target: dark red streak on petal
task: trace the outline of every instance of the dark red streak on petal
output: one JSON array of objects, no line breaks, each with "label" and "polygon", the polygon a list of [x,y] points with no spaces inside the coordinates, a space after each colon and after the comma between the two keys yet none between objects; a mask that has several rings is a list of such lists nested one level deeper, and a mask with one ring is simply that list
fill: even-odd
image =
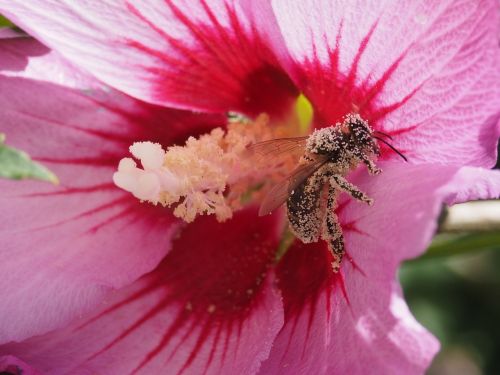
[{"label": "dark red streak on petal", "polygon": [[347,289],[345,283],[345,277],[343,272],[342,271],[339,273],[339,277],[338,284],[340,287],[341,292],[344,299],[349,307],[351,307],[351,304],[348,296]]},{"label": "dark red streak on petal", "polygon": [[[355,219],[348,221],[343,220],[341,216],[342,214],[349,204],[353,202],[353,199],[349,197],[350,198],[343,199],[338,205],[335,211],[337,216],[339,218],[344,235],[347,233],[352,232],[356,233],[358,235],[372,237],[368,232],[363,231],[356,225],[359,220],[363,219],[363,217],[359,217]],[[354,267],[354,268],[360,270],[363,274],[362,270],[357,267],[354,262],[348,251],[348,244],[345,244],[346,252],[345,256],[350,262]]]},{"label": "dark red streak on petal", "polygon": [[155,78],[156,94],[159,100],[176,101],[181,105],[189,104],[210,111],[226,112],[230,110],[245,113],[251,116],[264,112],[277,116],[284,115],[299,93],[297,89],[285,73],[280,69],[275,56],[260,38],[255,30],[251,32],[244,31],[236,15],[236,10],[225,4],[230,23],[230,29],[221,25],[205,1],[200,2],[210,21],[210,24],[196,24],[169,0],[165,0],[166,5],[177,19],[184,25],[197,43],[195,48],[185,41],[176,39],[154,25],[154,23],[132,5],[128,4],[129,10],[148,27],[152,29],[171,46],[169,51],[156,50],[132,39],[125,42],[131,46],[153,57],[160,63],[160,67],[145,67]]},{"label": "dark red streak on petal", "polygon": [[[95,234],[99,230],[117,220],[121,220],[125,217],[137,212],[137,208],[135,202],[130,202],[133,203],[125,207],[121,210],[110,217],[97,223],[91,227],[86,230],[82,235]],[[125,223],[123,228],[124,230],[129,223]]]},{"label": "dark red streak on petal", "polygon": [[[331,266],[333,259],[325,241],[309,244],[304,244],[299,239],[295,241],[277,266],[278,284],[283,296],[285,312],[285,324],[292,324],[292,333],[289,337],[288,345],[282,356],[285,356],[293,340],[295,330],[300,318],[307,314],[308,320],[308,338],[316,315],[329,317],[331,313],[331,305],[333,293],[339,291],[349,307],[350,303],[345,284],[343,268],[340,273],[334,273]],[[359,235],[370,235],[356,228],[356,220],[341,224],[345,233],[352,231]],[[353,269],[365,275],[349,254],[349,244],[346,242],[346,249],[345,260],[351,264]],[[337,209],[338,216],[352,200],[346,199],[341,201]],[[318,314],[317,310],[322,299],[325,299],[327,309],[326,313]],[[302,343],[305,354],[306,343]],[[329,322],[324,322],[326,328]]]},{"label": "dark red streak on petal", "polygon": [[[45,117],[38,114],[30,113],[23,111],[16,111],[17,113],[40,121],[46,124],[62,127],[68,128],[90,135],[109,141],[124,143],[128,146],[130,142],[130,138],[126,135],[104,131],[102,130],[92,129],[88,127],[71,124],[64,122],[58,121],[57,119]],[[89,98],[83,95],[87,100]]]},{"label": "dark red streak on petal", "polygon": [[48,196],[66,195],[73,194],[89,193],[96,192],[106,190],[113,190],[117,187],[112,183],[105,183],[101,184],[83,187],[66,187],[62,186],[60,190],[53,191],[32,193],[28,194],[20,195],[18,197],[26,198]]},{"label": "dark red streak on petal", "polygon": [[413,125],[405,128],[401,128],[396,130],[394,130],[389,133],[388,134],[392,136],[395,136],[404,134],[410,132],[414,130],[418,127],[417,125]]},{"label": "dark red streak on petal", "polygon": [[331,266],[333,258],[324,241],[310,244],[304,244],[299,240],[295,240],[277,267],[278,282],[285,302],[285,318],[290,318],[300,312],[305,308],[306,302],[311,303],[311,309],[314,310],[315,306],[315,301],[324,290],[331,291],[337,277],[333,272]]},{"label": "dark red streak on petal", "polygon": [[342,229],[347,232],[351,231],[361,235],[367,236],[371,236],[369,234],[359,229],[356,225],[356,223],[360,218],[356,219],[358,220],[354,220],[346,223],[342,223]]},{"label": "dark red streak on petal", "polygon": [[[360,61],[376,28],[378,23],[378,20],[372,26],[363,40],[362,40],[357,53],[355,57],[348,75],[345,82],[345,88],[350,88],[355,86],[358,71],[359,63]],[[365,96],[365,101],[370,101],[370,95]],[[336,57],[339,58],[341,54],[336,54]],[[372,90],[372,97],[376,90]],[[378,85],[374,85],[374,89],[375,87]],[[339,43],[336,47],[338,48]]]},{"label": "dark red streak on petal", "polygon": [[[326,298],[327,318],[331,313],[331,296],[335,289],[342,286],[343,280],[340,274],[334,274],[331,265],[333,258],[324,241],[310,244],[304,244],[296,239],[277,267],[278,284],[283,296],[285,312],[285,324],[292,324],[292,332],[290,336],[288,345],[291,344],[299,317],[308,314],[308,337],[315,317],[318,304],[321,298]],[[324,322],[326,328],[329,322]],[[301,343],[305,348],[307,343]]]},{"label": "dark red streak on petal", "polygon": [[344,199],[339,202],[337,202],[338,204],[336,209],[335,210],[336,214],[338,215],[342,213],[352,200],[348,199]]},{"label": "dark red streak on petal", "polygon": [[[183,145],[190,136],[197,137],[208,132],[217,127],[225,128],[227,121],[226,116],[221,114],[213,114],[197,113],[189,111],[176,110],[141,102],[135,101],[129,110],[101,100],[96,102],[103,108],[120,116],[128,127],[126,134],[129,140],[127,147],[134,142],[150,141],[159,143],[165,148],[172,145]],[[124,156],[127,156],[129,150],[125,150]]]},{"label": "dark red streak on petal", "polygon": [[119,161],[123,155],[102,155],[93,157],[69,158],[60,158],[38,157],[33,157],[33,160],[44,163],[63,164],[83,165],[93,167],[117,167]]},{"label": "dark red streak on petal", "polygon": [[354,260],[348,251],[346,251],[345,257],[348,262],[352,265],[353,269],[359,272],[364,276],[366,276],[366,274],[359,266]]},{"label": "dark red streak on petal", "polygon": [[363,82],[359,83],[358,70],[359,64],[364,54],[372,36],[378,26],[376,21],[361,42],[357,53],[351,65],[349,72],[345,74],[339,71],[339,65],[342,37],[342,24],[338,29],[336,46],[329,51],[329,65],[324,67],[316,56],[312,61],[304,62],[302,68],[298,73],[299,81],[298,86],[303,88],[305,95],[312,101],[315,111],[315,126],[320,127],[330,126],[342,120],[343,116],[352,112],[359,112],[361,116],[369,122],[374,129],[382,129],[381,121],[390,113],[399,108],[405,103],[417,92],[418,88],[402,99],[389,105],[380,106],[377,100],[385,85],[389,81],[407,52],[403,52],[401,56],[392,63],[387,70],[377,81],[373,82],[367,77]]},{"label": "dark red streak on petal", "polygon": [[[159,355],[163,355],[166,362],[181,347],[186,350],[187,340],[191,338],[191,351],[183,366],[181,372],[187,369],[197,357],[202,347],[210,340],[212,345],[205,366],[206,371],[212,364],[216,348],[224,340],[224,359],[228,353],[230,336],[238,337],[246,319],[262,300],[269,269],[272,265],[278,244],[276,218],[270,215],[257,219],[256,209],[248,209],[237,213],[233,219],[223,224],[217,223],[213,216],[202,216],[193,223],[185,227],[178,239],[174,240],[172,249],[155,271],[145,277],[144,287],[124,300],[116,304],[77,329],[84,329],[95,320],[112,313],[124,306],[152,293],[161,293],[162,298],[117,337],[90,358],[96,357],[118,344],[130,334],[167,309],[175,312],[170,325],[165,327],[162,340],[150,350],[134,371],[138,371]],[[187,330],[179,344],[168,352],[164,352],[174,336],[178,335],[181,330]]]},{"label": "dark red streak on petal", "polygon": [[136,204],[127,194],[126,196],[122,196],[99,206],[91,208],[71,217],[65,218],[64,220],[38,227],[32,228],[27,228],[28,231],[32,231],[43,230],[55,227],[60,226],[78,219],[93,215],[99,212],[118,206],[128,203]]},{"label": "dark red streak on petal", "polygon": [[[381,120],[390,113],[394,111],[402,106],[417,93],[420,88],[420,86],[411,92],[398,102],[382,107],[377,108],[377,110],[373,112],[371,119],[370,117],[370,122],[374,124],[378,124],[380,120]],[[373,98],[368,99],[370,100],[375,99],[375,95],[379,93],[382,88],[376,88]],[[394,136],[398,132],[391,131],[387,134]],[[381,82],[385,83],[387,81],[382,78],[377,82]],[[394,69],[390,69],[389,71],[391,75]],[[396,68],[397,63],[393,64]]]},{"label": "dark red streak on petal", "polygon": [[[347,233],[352,232],[358,235],[364,236],[373,237],[372,235],[362,230],[357,226],[357,222],[364,217],[356,217],[358,218],[348,221],[343,220],[340,218],[341,225],[344,235]],[[354,270],[359,271],[363,276],[365,273],[356,263],[350,254],[349,243],[345,243],[345,253],[344,257],[352,266]],[[336,210],[336,214],[340,217],[341,212],[343,212],[349,203],[353,202],[353,200],[349,198],[342,201],[339,205]],[[348,302],[347,294],[344,288],[343,290],[344,298]]]}]

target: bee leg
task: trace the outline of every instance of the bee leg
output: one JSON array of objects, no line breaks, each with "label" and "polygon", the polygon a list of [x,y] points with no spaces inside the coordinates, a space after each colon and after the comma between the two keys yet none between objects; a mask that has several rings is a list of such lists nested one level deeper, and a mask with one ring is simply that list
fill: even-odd
[{"label": "bee leg", "polygon": [[332,263],[332,268],[334,273],[338,273],[340,270],[341,263],[343,258],[345,254],[344,241],[343,236],[341,233],[340,237],[335,239],[330,242],[329,247],[333,254],[334,259]]},{"label": "bee leg", "polygon": [[334,175],[330,177],[330,182],[333,186],[337,186],[339,189],[344,191],[351,195],[354,198],[370,205],[373,203],[373,200],[355,186],[347,181],[344,177],[338,175]]},{"label": "bee leg", "polygon": [[345,252],[342,229],[337,216],[335,213],[337,193],[333,185],[329,186],[325,221],[323,226],[322,237],[328,244],[329,249],[333,256],[332,268],[335,273],[339,272],[341,263]]},{"label": "bee leg", "polygon": [[[378,168],[374,162],[367,153],[363,152],[361,149],[357,149],[353,151],[354,156],[359,159],[366,165],[368,170],[370,174],[375,175],[379,174],[383,171],[382,170]],[[374,154],[378,156],[380,153],[378,150],[378,148],[374,148]]]},{"label": "bee leg", "polygon": [[363,155],[362,159],[363,163],[367,166],[367,168],[370,174],[375,175],[379,174],[383,171],[377,167],[373,160],[372,160],[368,157],[365,155]]}]

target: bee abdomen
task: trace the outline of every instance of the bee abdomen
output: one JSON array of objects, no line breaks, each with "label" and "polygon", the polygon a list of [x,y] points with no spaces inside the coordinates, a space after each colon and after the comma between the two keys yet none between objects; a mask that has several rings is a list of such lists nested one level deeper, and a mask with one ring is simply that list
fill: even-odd
[{"label": "bee abdomen", "polygon": [[322,219],[321,217],[320,198],[323,185],[316,182],[313,178],[309,178],[305,182],[301,184],[292,192],[287,200],[287,212],[290,225],[292,231],[302,242],[307,243],[315,242],[319,240],[320,231]]}]

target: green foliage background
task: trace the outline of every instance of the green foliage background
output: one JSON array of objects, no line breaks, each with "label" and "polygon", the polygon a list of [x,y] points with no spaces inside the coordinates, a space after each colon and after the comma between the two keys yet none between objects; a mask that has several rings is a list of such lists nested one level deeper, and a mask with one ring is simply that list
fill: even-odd
[{"label": "green foliage background", "polygon": [[407,262],[399,272],[406,299],[417,320],[437,336],[443,348],[427,373],[433,375],[461,375],[500,374],[500,325],[498,320],[500,315],[500,243],[488,250],[475,251],[442,257],[436,257]]},{"label": "green foliage background", "polygon": [[10,22],[4,17],[0,15],[0,27],[11,26],[12,26],[12,23]]}]

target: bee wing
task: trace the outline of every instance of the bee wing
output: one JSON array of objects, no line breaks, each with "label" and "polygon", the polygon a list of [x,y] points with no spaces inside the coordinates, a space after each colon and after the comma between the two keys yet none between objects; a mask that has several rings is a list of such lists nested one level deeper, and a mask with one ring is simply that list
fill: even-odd
[{"label": "bee wing", "polygon": [[324,155],[321,155],[314,161],[308,164],[302,165],[296,168],[289,176],[278,183],[268,192],[261,205],[259,211],[259,216],[263,216],[269,214],[285,202],[293,190],[294,190],[309,177],[319,168],[328,161],[328,156]]},{"label": "bee wing", "polygon": [[252,154],[256,154],[262,157],[269,157],[278,156],[287,153],[294,153],[296,152],[302,154],[304,153],[308,136],[303,137],[285,138],[281,138],[264,141],[253,144],[247,147],[247,151]]}]

